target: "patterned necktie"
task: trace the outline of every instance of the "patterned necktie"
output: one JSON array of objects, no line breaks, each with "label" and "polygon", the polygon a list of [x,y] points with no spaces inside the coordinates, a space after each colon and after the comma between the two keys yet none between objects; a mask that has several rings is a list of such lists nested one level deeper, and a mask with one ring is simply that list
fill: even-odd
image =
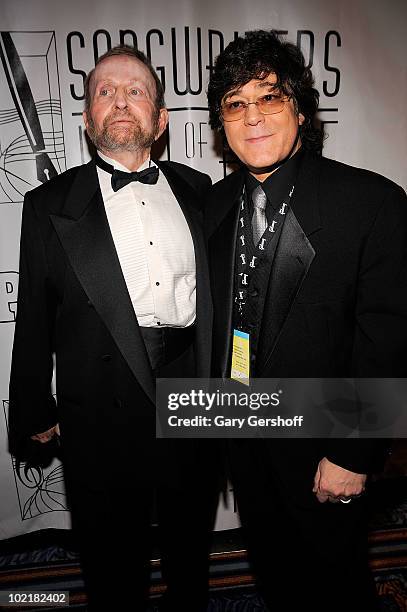
[{"label": "patterned necktie", "polygon": [[263,234],[267,228],[268,222],[267,224],[266,209],[267,197],[261,185],[260,185],[255,188],[252,194],[252,199],[254,206],[254,210],[252,220],[252,224],[253,240],[255,245],[258,244]]},{"label": "patterned necktie", "polygon": [[111,185],[114,192],[116,192],[131,182],[136,181],[147,184],[156,184],[159,176],[159,169],[155,166],[145,169],[140,172],[124,172],[114,168],[114,167],[98,156],[96,156],[96,164],[101,168],[111,174]]}]

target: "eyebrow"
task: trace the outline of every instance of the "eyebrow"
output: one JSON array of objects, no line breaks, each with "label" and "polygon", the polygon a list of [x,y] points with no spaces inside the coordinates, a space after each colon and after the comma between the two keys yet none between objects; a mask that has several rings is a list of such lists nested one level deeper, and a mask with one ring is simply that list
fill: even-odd
[{"label": "eyebrow", "polygon": [[95,84],[95,88],[97,88],[101,86],[112,85],[114,84],[113,81],[109,80],[110,79],[106,79],[104,80],[96,81]]},{"label": "eyebrow", "polygon": [[[256,86],[262,89],[264,88],[279,89],[277,82],[264,81],[260,81]],[[225,101],[229,98],[235,95],[242,95],[241,91],[243,86],[235,90],[233,90],[229,92],[223,97],[223,101]]]}]

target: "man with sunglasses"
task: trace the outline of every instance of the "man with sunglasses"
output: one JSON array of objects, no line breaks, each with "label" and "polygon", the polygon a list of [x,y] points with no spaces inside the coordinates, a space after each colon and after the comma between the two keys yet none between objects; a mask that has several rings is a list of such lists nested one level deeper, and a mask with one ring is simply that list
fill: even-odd
[{"label": "man with sunglasses", "polygon": [[[238,158],[241,168],[213,186],[206,210],[206,217],[214,310],[213,375],[219,378],[236,377],[235,352],[240,345],[240,377],[275,378],[404,377],[406,369],[407,325],[407,211],[405,191],[384,177],[321,157],[322,132],[313,125],[319,96],[300,50],[271,32],[254,31],[234,40],[217,58],[208,89],[211,127],[224,135],[227,150]],[[233,440],[228,444],[230,471],[251,558],[265,602],[274,610],[377,610],[376,592],[367,565],[366,498],[363,494],[368,474],[378,466],[385,455],[385,443],[371,439],[281,439]]]}]

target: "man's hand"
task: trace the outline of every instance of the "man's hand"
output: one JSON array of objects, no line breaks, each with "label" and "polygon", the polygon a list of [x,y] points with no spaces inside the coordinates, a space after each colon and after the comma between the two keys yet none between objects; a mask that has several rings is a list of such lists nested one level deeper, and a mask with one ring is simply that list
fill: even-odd
[{"label": "man's hand", "polygon": [[48,442],[56,435],[60,436],[60,432],[59,425],[57,422],[57,424],[48,430],[44,432],[36,434],[30,437],[33,441],[34,440],[44,443]]},{"label": "man's hand", "polygon": [[348,499],[360,495],[365,490],[366,474],[358,474],[341,467],[331,462],[325,456],[319,463],[315,477],[313,490],[319,502],[323,503],[327,501],[336,503],[341,499]]}]

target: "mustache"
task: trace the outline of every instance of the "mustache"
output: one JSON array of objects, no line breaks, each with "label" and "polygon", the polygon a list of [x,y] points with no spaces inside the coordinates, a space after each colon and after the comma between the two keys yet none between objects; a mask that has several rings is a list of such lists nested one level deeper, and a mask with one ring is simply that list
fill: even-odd
[{"label": "mustache", "polygon": [[134,123],[139,123],[137,119],[134,116],[127,112],[114,112],[109,115],[104,119],[103,123],[104,127],[108,126],[112,123],[118,120],[126,120],[130,121]]}]

